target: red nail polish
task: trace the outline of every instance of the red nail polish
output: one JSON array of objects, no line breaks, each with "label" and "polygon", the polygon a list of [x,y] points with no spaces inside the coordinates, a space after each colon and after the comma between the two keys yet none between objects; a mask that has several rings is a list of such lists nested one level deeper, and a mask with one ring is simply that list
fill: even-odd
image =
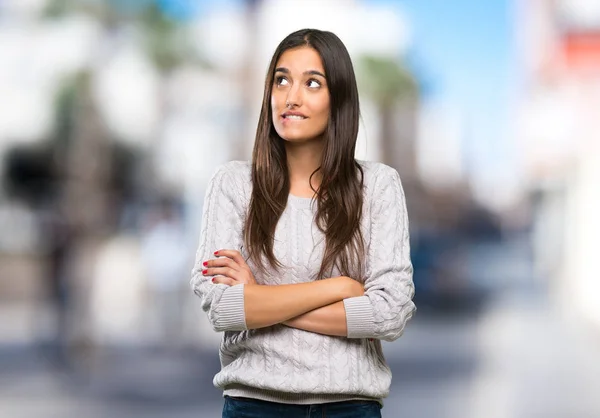
[{"label": "red nail polish", "polygon": [[205,270],[202,271],[203,274],[206,274],[207,272],[206,268]]},{"label": "red nail polish", "polygon": [[215,250],[214,255],[218,255],[218,251],[216,251]]},{"label": "red nail polish", "polygon": [[215,281],[215,278],[212,278],[212,282],[215,283],[216,279]]},{"label": "red nail polish", "polygon": [[207,266],[207,262],[205,262],[207,261],[203,262],[203,266]]}]

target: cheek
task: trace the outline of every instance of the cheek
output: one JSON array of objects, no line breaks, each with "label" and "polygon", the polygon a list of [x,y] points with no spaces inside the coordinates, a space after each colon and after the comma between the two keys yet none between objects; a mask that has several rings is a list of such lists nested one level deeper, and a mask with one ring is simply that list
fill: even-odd
[{"label": "cheek", "polygon": [[271,110],[271,116],[273,123],[277,123],[281,109],[278,105],[279,102],[275,96],[271,96],[271,104],[270,102]]},{"label": "cheek", "polygon": [[328,121],[330,116],[330,104],[329,100],[325,100],[320,103],[319,110],[320,119],[322,123],[327,124]]},{"label": "cheek", "polygon": [[275,89],[272,90],[270,102],[271,102],[271,107],[273,111],[277,111],[281,109],[281,108],[286,106],[285,105],[286,95],[281,93],[283,92]]}]

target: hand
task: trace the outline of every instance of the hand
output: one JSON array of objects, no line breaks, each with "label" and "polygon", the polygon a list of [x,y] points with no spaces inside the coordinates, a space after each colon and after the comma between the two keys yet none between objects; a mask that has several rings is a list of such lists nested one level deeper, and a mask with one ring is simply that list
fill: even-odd
[{"label": "hand", "polygon": [[253,275],[249,267],[242,256],[239,251],[233,250],[220,250],[215,253],[219,258],[209,260],[204,263],[205,269],[203,272],[204,276],[216,276],[211,280],[215,283],[225,284],[231,286],[241,284],[248,284],[250,285],[257,284]]}]

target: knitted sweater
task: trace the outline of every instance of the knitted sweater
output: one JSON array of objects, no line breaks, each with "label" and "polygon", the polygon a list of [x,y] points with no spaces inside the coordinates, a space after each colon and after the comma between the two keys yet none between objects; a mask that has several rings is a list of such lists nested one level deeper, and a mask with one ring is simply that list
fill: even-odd
[{"label": "knitted sweater", "polygon": [[[221,370],[214,378],[214,386],[224,389],[224,395],[247,397],[282,403],[311,404],[357,399],[382,401],[388,394],[391,382],[391,372],[383,356],[381,340],[392,341],[401,336],[407,322],[414,314],[412,271],[410,257],[408,221],[404,193],[397,171],[381,163],[358,160],[364,171],[364,199],[361,226],[365,247],[365,277],[352,277],[365,285],[365,296],[344,299],[348,337],[328,336],[280,325],[247,330],[244,307],[244,284],[232,286],[212,283],[211,278],[202,276],[203,261],[216,257],[212,253],[219,249],[237,249],[248,260],[248,254],[243,248],[243,229],[252,187],[250,162],[234,161],[221,165],[210,181],[206,192],[199,245],[190,283],[215,331],[223,333],[220,349]],[[262,275],[248,262],[258,284],[271,285],[316,281],[325,248],[324,234],[315,225],[316,202],[289,194],[286,207],[276,227],[274,246],[275,257],[285,266],[277,273],[268,271]],[[342,275],[334,268],[332,277]]]}]

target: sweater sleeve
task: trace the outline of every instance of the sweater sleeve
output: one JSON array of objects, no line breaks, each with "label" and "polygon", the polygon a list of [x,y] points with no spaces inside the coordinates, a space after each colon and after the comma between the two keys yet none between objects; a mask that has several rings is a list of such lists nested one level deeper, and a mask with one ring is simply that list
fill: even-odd
[{"label": "sweater sleeve", "polygon": [[413,315],[416,309],[412,299],[414,295],[413,270],[410,258],[409,229],[405,197],[398,172],[386,166],[385,170],[381,170],[375,181],[371,207],[371,237],[368,249],[368,275],[365,280],[365,295],[344,300],[349,338],[376,338],[392,342],[401,336],[408,321]]},{"label": "sweater sleeve", "polygon": [[193,291],[201,300],[202,309],[207,313],[210,324],[216,332],[227,331],[239,331],[247,329],[246,324],[244,306],[244,284],[231,286],[212,283],[212,276],[205,276],[201,273],[204,268],[203,262],[215,258],[214,251],[221,249],[229,249],[240,250],[242,244],[243,210],[240,194],[233,181],[227,163],[218,169],[209,182],[204,201],[200,237],[190,284]]}]

